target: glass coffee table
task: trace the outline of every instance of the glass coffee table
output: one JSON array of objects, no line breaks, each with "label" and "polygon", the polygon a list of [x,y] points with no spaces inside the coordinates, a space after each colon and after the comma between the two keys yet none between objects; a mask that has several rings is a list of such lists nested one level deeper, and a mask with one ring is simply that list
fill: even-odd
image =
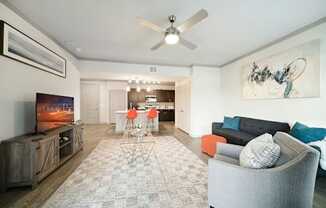
[{"label": "glass coffee table", "polygon": [[136,128],[131,132],[131,136],[127,141],[120,143],[120,147],[123,153],[126,157],[128,161],[128,163],[132,163],[138,159],[139,158],[143,160],[145,163],[149,159],[153,151],[155,144],[155,142],[152,137],[146,137],[147,133],[148,132],[144,129],[140,128]]}]

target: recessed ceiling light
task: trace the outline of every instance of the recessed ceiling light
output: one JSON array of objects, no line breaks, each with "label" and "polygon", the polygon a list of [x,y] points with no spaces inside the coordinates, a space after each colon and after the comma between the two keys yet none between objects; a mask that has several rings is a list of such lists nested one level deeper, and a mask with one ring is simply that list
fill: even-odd
[{"label": "recessed ceiling light", "polygon": [[130,86],[127,86],[126,89],[127,92],[131,91],[130,90]]},{"label": "recessed ceiling light", "polygon": [[140,92],[141,90],[140,86],[139,88],[138,86],[136,89],[137,92]]}]

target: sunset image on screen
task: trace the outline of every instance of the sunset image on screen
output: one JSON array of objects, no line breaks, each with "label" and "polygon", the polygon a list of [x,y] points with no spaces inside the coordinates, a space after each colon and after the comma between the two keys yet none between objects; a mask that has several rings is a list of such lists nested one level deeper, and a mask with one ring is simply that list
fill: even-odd
[{"label": "sunset image on screen", "polygon": [[37,103],[36,107],[37,113],[37,131],[42,132],[68,124],[73,123],[74,121],[74,107],[73,98],[69,97],[56,96],[52,95],[41,94],[37,94]]}]

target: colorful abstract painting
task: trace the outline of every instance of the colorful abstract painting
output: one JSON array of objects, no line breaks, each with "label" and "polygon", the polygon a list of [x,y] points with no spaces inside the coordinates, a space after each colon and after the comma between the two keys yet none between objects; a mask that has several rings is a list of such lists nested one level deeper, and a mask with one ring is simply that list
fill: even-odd
[{"label": "colorful abstract painting", "polygon": [[293,48],[281,53],[276,54],[260,60],[254,60],[242,68],[242,80],[243,98],[248,99],[263,99],[292,98],[315,97],[320,97],[320,40],[314,40],[304,44]]}]

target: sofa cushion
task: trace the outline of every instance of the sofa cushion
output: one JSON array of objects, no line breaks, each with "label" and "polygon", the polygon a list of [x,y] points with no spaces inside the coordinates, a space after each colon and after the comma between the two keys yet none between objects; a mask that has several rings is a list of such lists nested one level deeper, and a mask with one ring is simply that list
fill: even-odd
[{"label": "sofa cushion", "polygon": [[218,154],[213,157],[217,160],[225,162],[231,164],[239,166],[240,165],[239,160],[229,157],[222,155],[218,155]]},{"label": "sofa cushion", "polygon": [[222,128],[232,129],[235,130],[239,130],[240,118],[238,117],[233,118],[229,117],[226,117],[225,115],[224,120]]},{"label": "sofa cushion", "polygon": [[247,143],[254,138],[255,138],[255,136],[248,133],[235,130],[231,129],[215,128],[217,129],[213,129],[213,134],[219,135],[225,137],[228,141],[230,143],[243,145]]},{"label": "sofa cushion", "polygon": [[264,134],[249,142],[240,153],[240,164],[242,167],[258,169],[264,168],[268,168],[274,166],[280,156],[280,147],[278,144],[274,143],[272,135],[268,134]]},{"label": "sofa cushion", "polygon": [[286,132],[287,134],[290,130],[290,127],[288,123],[283,123],[279,122],[269,121],[257,119],[248,118],[244,117],[239,117],[240,119],[240,131],[244,131],[250,134],[257,136],[261,135],[265,133],[269,133],[269,134],[273,135],[278,131]]}]

